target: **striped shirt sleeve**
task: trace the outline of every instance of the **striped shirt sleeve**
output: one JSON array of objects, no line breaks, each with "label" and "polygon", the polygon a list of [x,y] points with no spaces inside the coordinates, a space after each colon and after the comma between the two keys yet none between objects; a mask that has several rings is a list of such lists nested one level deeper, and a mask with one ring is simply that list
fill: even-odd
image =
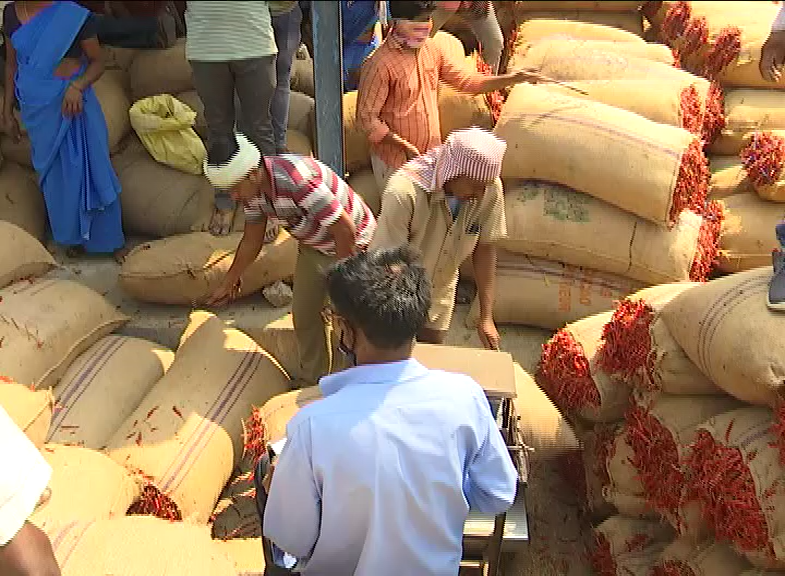
[{"label": "striped shirt sleeve", "polygon": [[368,59],[362,67],[358,91],[356,117],[357,121],[371,143],[376,145],[390,132],[390,128],[381,118],[381,111],[388,98],[389,92],[390,76],[384,61],[379,57],[386,55],[377,51],[377,54]]},{"label": "striped shirt sleeve", "polygon": [[463,60],[457,61],[453,60],[440,45],[434,45],[439,52],[440,72],[440,79],[449,85],[457,91],[468,94],[482,94],[484,81],[489,77],[477,71],[473,72],[468,70]]},{"label": "striped shirt sleeve", "polygon": [[[327,172],[320,170],[318,165],[308,166],[301,166],[286,162],[291,165],[286,167],[286,171],[294,184],[291,188],[287,187],[287,193],[301,210],[319,226],[326,229],[337,221],[343,212],[343,206],[333,190],[337,190],[339,184],[335,181],[326,181],[325,178],[337,179],[337,175],[331,171]],[[303,158],[302,161],[307,162],[313,160]]]}]

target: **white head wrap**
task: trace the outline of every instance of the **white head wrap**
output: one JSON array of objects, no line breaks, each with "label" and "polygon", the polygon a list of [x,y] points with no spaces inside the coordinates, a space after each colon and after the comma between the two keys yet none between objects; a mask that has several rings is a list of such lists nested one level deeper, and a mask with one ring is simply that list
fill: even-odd
[{"label": "white head wrap", "polygon": [[255,168],[259,166],[261,159],[261,154],[257,147],[244,135],[236,132],[237,151],[228,161],[222,164],[209,164],[206,158],[204,164],[204,174],[214,187],[220,189],[229,189],[246,177]]},{"label": "white head wrap", "polygon": [[401,168],[409,178],[427,190],[432,191],[441,189],[445,183],[456,177],[463,176],[479,181],[491,181],[500,177],[502,164],[507,144],[492,133],[477,127],[472,127],[450,133],[444,143],[419,157],[408,162]]}]

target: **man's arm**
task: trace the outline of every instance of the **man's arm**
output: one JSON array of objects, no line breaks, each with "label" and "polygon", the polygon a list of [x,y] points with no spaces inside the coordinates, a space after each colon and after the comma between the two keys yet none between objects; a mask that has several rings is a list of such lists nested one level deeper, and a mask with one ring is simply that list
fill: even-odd
[{"label": "man's arm", "polygon": [[312,552],[319,535],[321,520],[321,502],[312,467],[312,450],[310,432],[307,421],[294,428],[289,427],[287,443],[278,458],[265,508],[263,523],[264,534],[282,550],[300,560],[307,560]]},{"label": "man's arm", "polygon": [[50,540],[41,530],[29,522],[25,522],[23,526],[12,540],[4,546],[0,547],[0,574],[11,576],[60,576],[61,573],[56,561]]},{"label": "man's arm", "polygon": [[254,214],[252,220],[248,220],[249,214],[247,211],[243,236],[235,253],[234,259],[223,281],[213,293],[208,296],[205,304],[209,306],[221,306],[228,303],[239,294],[239,283],[242,276],[247,269],[255,260],[263,247],[267,221],[267,216],[262,213]]},{"label": "man's arm", "polygon": [[761,51],[761,58],[759,64],[760,72],[764,79],[771,82],[780,82],[782,75],[782,69],[785,64],[785,4],[781,4],[778,14],[772,26],[771,33],[763,45]]},{"label": "man's arm", "polygon": [[409,179],[402,176],[393,176],[389,181],[383,195],[382,205],[373,239],[370,246],[371,250],[394,248],[409,243],[414,206],[414,185]]},{"label": "man's arm", "polygon": [[492,414],[487,400],[480,389],[477,399],[481,413],[481,421],[479,433],[481,443],[478,450],[470,462],[464,485],[464,492],[471,508],[483,514],[496,515],[508,510],[514,501],[517,488],[518,475],[507,448]]},{"label": "man's arm", "polygon": [[535,81],[539,78],[536,73],[522,70],[501,75],[486,75],[479,72],[468,71],[463,61],[455,61],[439,48],[441,54],[440,79],[455,89],[460,92],[474,95],[497,91],[525,81]]}]

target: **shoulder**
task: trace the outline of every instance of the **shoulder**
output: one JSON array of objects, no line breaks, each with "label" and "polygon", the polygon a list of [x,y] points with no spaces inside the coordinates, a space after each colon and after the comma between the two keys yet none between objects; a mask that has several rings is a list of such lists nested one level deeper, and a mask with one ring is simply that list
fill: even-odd
[{"label": "shoulder", "polygon": [[408,199],[414,203],[419,196],[425,197],[425,192],[423,188],[415,183],[404,173],[402,169],[399,169],[390,177],[386,186],[384,193],[385,196],[389,194],[401,199]]},{"label": "shoulder", "polygon": [[18,19],[15,6],[17,2],[8,2],[3,8],[3,17],[2,26],[4,31],[9,35],[9,29],[18,27],[19,20]]},{"label": "shoulder", "polygon": [[383,41],[363,62],[362,71],[366,73],[372,71],[377,72],[381,71],[385,72],[389,69],[389,65],[394,56],[394,49],[387,41]]}]

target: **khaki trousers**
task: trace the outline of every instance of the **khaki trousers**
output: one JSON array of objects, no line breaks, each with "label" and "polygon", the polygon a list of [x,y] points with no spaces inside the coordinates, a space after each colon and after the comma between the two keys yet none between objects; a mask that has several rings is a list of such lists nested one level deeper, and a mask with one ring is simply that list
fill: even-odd
[{"label": "khaki trousers", "polygon": [[330,373],[332,364],[331,327],[325,323],[322,312],[327,302],[326,270],[334,262],[334,258],[323,254],[310,247],[300,244],[298,252],[298,258],[295,272],[292,308],[294,329],[297,340],[300,360],[300,378],[310,385],[316,384],[321,377]]}]

